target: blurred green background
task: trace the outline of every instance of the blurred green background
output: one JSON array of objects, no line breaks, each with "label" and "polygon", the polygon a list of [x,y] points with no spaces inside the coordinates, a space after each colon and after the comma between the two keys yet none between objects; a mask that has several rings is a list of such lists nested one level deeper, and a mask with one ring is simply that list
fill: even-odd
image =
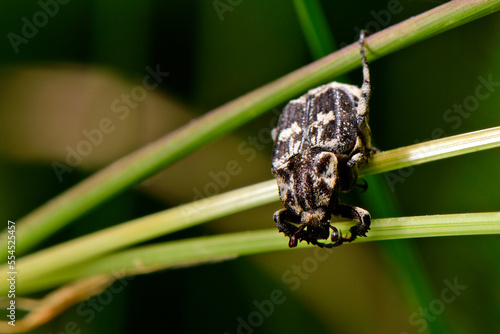
[{"label": "blurred green background", "polygon": [[[107,164],[222,104],[313,61],[291,0],[223,1],[15,1],[7,0],[0,2],[2,42],[0,46],[0,205],[6,219],[14,221]],[[500,249],[497,236],[475,236],[347,245],[329,254],[312,248],[259,255],[225,262],[134,277],[123,284],[123,289],[110,290],[74,307],[33,333],[66,333],[74,322],[81,333],[126,333],[149,332],[195,333],[262,333],[318,331],[332,333],[500,333]],[[383,150],[500,125],[500,16],[498,12],[370,63],[373,90],[370,119],[374,141]],[[188,201],[271,178],[269,131],[275,123],[281,106],[222,138],[151,179],[109,201],[44,242],[38,249]],[[389,173],[380,178],[388,192],[369,191],[345,196],[344,201],[366,207],[376,219],[384,217],[384,211],[372,203],[386,203],[404,216],[449,213],[499,211],[500,160],[498,148]],[[438,2],[392,1],[321,1],[323,11],[336,43],[341,46],[357,41],[360,28],[373,33],[437,6]],[[178,233],[161,240],[273,227],[272,213],[281,206],[277,203],[248,211]],[[52,163],[67,163],[68,152],[77,147],[104,118],[111,119],[115,130],[89,149],[70,171],[57,177]],[[127,115],[117,111],[115,101],[122,106],[151,68],[170,73],[143,101],[130,102]],[[227,182],[213,180],[234,159],[242,169]],[[352,83],[361,83],[360,69],[344,77]],[[415,266],[403,265],[411,258]]]}]

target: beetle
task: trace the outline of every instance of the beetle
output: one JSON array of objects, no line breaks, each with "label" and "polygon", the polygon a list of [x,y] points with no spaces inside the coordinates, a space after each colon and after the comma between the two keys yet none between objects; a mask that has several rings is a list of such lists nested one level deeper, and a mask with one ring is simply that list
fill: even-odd
[{"label": "beetle", "polygon": [[[339,246],[345,241],[351,242],[359,236],[365,236],[370,227],[371,219],[369,212],[362,208],[339,202],[339,193],[349,191],[356,185],[359,167],[366,163],[372,151],[371,142],[371,132],[368,123],[368,104],[371,93],[370,75],[364,49],[365,31],[360,34],[359,44],[363,70],[363,82],[361,89],[356,86],[334,82],[312,89],[297,99],[291,101],[286,105],[272,134],[274,145],[272,161],[272,173],[276,177],[281,201],[285,207],[273,213],[276,227],[289,238],[289,248],[295,247],[301,241],[328,248]],[[343,237],[336,227],[329,225],[332,214],[359,222],[350,228],[350,237]],[[322,243],[317,239],[328,239],[331,230],[331,243]]]}]

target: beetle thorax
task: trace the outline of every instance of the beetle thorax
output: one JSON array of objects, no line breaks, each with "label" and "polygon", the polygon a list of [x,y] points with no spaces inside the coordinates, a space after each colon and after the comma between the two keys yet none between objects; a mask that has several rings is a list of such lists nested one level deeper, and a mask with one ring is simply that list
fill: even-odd
[{"label": "beetle thorax", "polygon": [[302,217],[308,221],[324,221],[328,215],[326,213],[328,208],[332,209],[332,198],[336,200],[338,193],[338,161],[334,153],[322,151],[313,148],[305,151],[290,158],[288,162],[278,169],[276,174],[280,193],[281,200],[285,207],[297,215]]}]

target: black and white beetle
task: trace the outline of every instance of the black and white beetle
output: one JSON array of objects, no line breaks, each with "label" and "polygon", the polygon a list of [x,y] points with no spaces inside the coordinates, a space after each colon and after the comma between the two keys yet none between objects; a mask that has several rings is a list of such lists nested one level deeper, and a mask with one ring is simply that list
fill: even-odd
[{"label": "black and white beetle", "polygon": [[[364,52],[364,43],[365,31],[360,34],[360,50],[363,67],[363,83],[361,89],[355,86],[333,82],[313,89],[297,99],[289,102],[285,107],[276,128],[272,134],[275,142],[272,161],[272,172],[277,180],[281,200],[285,208],[274,213],[275,226],[289,238],[289,247],[296,247],[298,242],[302,241],[329,248],[341,245],[345,241],[351,242],[358,236],[365,236],[370,227],[370,215],[368,211],[359,207],[339,203],[339,192],[347,192],[355,186],[358,178],[358,167],[367,161],[372,151],[371,144],[371,134],[368,122],[368,104],[371,92],[371,87],[368,66]],[[330,219],[333,214],[359,222],[350,229],[350,237],[346,238],[334,227],[330,225]],[[332,228],[330,244],[319,243],[317,239],[328,239]]]}]

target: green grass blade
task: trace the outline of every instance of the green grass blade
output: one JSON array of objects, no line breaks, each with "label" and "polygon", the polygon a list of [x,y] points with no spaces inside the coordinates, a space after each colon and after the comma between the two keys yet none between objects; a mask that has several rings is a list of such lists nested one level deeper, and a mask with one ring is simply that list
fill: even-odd
[{"label": "green grass blade", "polygon": [[483,150],[499,147],[500,126],[487,129],[476,131],[417,144],[387,151],[381,152],[373,156],[368,166],[361,171],[361,175],[368,175],[382,173],[392,170],[416,165]]},{"label": "green grass blade", "polygon": [[[411,242],[404,243],[392,241],[379,245],[384,251],[385,257],[395,275],[402,283],[400,288],[406,292],[408,302],[413,302],[412,309],[417,309],[422,305],[427,305],[435,298],[429,281],[429,277],[421,263],[419,254]],[[481,147],[494,147],[500,133],[496,127],[482,134],[486,136],[476,137],[474,132],[465,134],[451,138],[446,138],[444,145],[438,140],[411,147],[405,147],[405,153],[394,150],[386,152],[401,163],[398,168],[402,168],[417,164],[428,162],[442,158],[454,156],[459,152],[470,153]],[[384,166],[387,162],[392,170],[391,158],[387,156],[381,157],[386,153],[375,156],[370,165],[364,172],[370,173],[374,169],[378,172],[386,171]],[[375,216],[388,204],[389,199],[395,194],[387,190],[382,193],[376,194],[369,199],[370,201],[384,199],[382,204],[367,206],[378,209],[370,212]],[[446,322],[446,318],[440,317],[428,323],[428,332],[433,333],[440,333],[449,332],[449,326]],[[370,188],[375,191],[377,182],[370,182]],[[400,216],[397,212],[380,216]],[[406,159],[412,160],[408,165],[405,161]],[[380,164],[378,158],[386,161]],[[380,174],[372,177],[382,177]],[[382,180],[380,183],[386,182]]]},{"label": "green grass blade", "polygon": [[[407,291],[407,303],[410,308],[417,308],[421,305],[425,305],[431,300],[432,292],[431,285],[423,267],[419,261],[419,255],[413,248],[410,242],[400,242],[394,241],[380,244],[379,246],[385,255],[387,260],[392,266],[395,276],[400,278],[397,281],[399,288]],[[321,47],[328,48],[332,45],[326,44],[334,38],[327,39],[322,31],[329,31],[326,24],[322,24],[324,17],[320,11],[320,5],[315,1],[307,2],[300,0],[294,1],[300,19],[301,25],[309,45],[312,55],[319,55],[322,51]],[[396,208],[396,200],[394,197],[394,193],[390,192],[387,184],[381,175],[372,175],[369,182],[372,195],[365,201],[378,201],[377,205],[366,205],[372,208],[371,213],[376,217],[397,217],[402,215]],[[429,333],[445,332],[442,329],[447,327],[444,318],[441,317],[429,324]],[[341,82],[349,83],[345,78]]]},{"label": "green grass blade", "polygon": [[[20,287],[22,294],[48,288],[83,277],[99,274],[117,272],[128,275],[142,274],[164,269],[189,266],[218,261],[232,259],[242,256],[289,249],[288,244],[284,237],[274,229],[241,232],[222,235],[189,239],[135,248],[107,256],[94,261],[65,268],[58,272],[47,275],[26,277],[25,272]],[[373,220],[372,229],[367,238],[358,238],[355,243],[363,242],[428,237],[493,234],[500,234],[500,212],[457,214],[377,219]],[[348,230],[352,223],[338,222],[334,224],[340,229]],[[314,247],[301,242],[297,248]],[[3,284],[0,290],[7,289]]]},{"label": "green grass blade", "polygon": [[[16,265],[18,271],[23,273],[23,277],[27,279],[55,271],[66,266],[92,259],[114,251],[182,229],[250,208],[278,200],[278,193],[275,179],[218,195],[134,220],[85,236],[75,239],[21,258]],[[454,148],[449,143],[456,143],[457,148],[461,146],[457,141],[457,137],[464,141],[471,141],[480,146],[474,147],[473,151],[489,148],[496,142],[496,147],[500,147],[500,127],[437,140],[430,143],[422,143],[409,146],[406,151],[402,148],[377,154],[372,158],[380,164],[385,165],[384,159],[391,159],[393,166],[398,169],[401,164],[397,157],[407,163],[421,163],[421,159],[427,161],[439,159],[442,155],[449,156],[449,152],[443,148]],[[428,154],[422,155],[408,154],[415,151],[420,152],[423,147],[432,147],[435,155]],[[367,175],[378,171],[368,168],[369,174],[363,169],[360,174]],[[453,150],[454,154],[465,154],[464,150]],[[8,272],[7,266],[1,266],[0,272]],[[480,138],[488,138],[486,146]],[[4,283],[0,279],[0,290]],[[382,153],[384,158],[376,158]],[[466,145],[469,151],[473,148]],[[492,137],[492,133],[496,133],[496,137]]]},{"label": "green grass blade", "polygon": [[[425,273],[425,269],[419,261],[419,255],[413,248],[411,242],[403,242],[394,241],[383,243],[379,245],[386,257],[387,262],[392,264],[391,268],[398,279],[399,289],[407,290],[407,303],[410,308],[417,308],[421,305],[425,305],[431,300],[432,290],[428,277]],[[316,1],[295,0],[294,3],[301,25],[312,55],[319,59],[323,50],[333,47],[333,36],[326,36],[330,30],[321,11],[320,4]],[[377,202],[377,204],[367,205],[374,217],[397,217],[401,215],[397,207],[393,192],[389,191],[388,185],[381,175],[372,175],[369,182],[372,195],[363,202]],[[441,317],[429,323],[429,333],[442,332],[445,327],[444,318]],[[349,83],[348,79],[339,77],[340,82]]]},{"label": "green grass blade", "polygon": [[[296,96],[308,89],[323,83],[360,65],[358,45],[355,43],[226,104],[167,136],[116,162],[60,195],[25,217],[17,221],[18,225],[17,235],[19,241],[16,252],[20,255],[76,218],[125,189],[137,183],[210,141],[232,130],[275,106]],[[381,57],[407,46],[496,11],[500,8],[500,0],[457,1],[449,2],[373,35],[366,40],[368,48],[367,57],[371,60]],[[4,249],[5,241],[1,240],[0,247]]]}]

